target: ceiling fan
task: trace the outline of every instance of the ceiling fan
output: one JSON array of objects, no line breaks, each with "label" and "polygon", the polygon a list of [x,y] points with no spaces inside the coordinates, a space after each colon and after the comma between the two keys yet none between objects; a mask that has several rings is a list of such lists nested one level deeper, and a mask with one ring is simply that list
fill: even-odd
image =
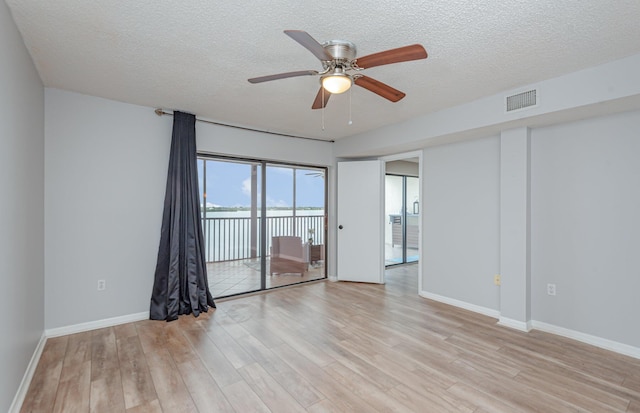
[{"label": "ceiling fan", "polygon": [[321,44],[303,30],[285,30],[284,33],[306,48],[320,60],[323,67],[323,71],[308,70],[289,72],[247,79],[251,83],[257,83],[299,76],[320,76],[321,86],[312,105],[312,109],[324,108],[332,94],[338,94],[347,91],[354,83],[392,102],[396,102],[405,97],[405,93],[372,78],[359,73],[364,69],[383,65],[427,58],[427,53],[423,46],[416,44],[380,52],[357,58],[355,45],[349,41],[339,40],[328,41]]}]

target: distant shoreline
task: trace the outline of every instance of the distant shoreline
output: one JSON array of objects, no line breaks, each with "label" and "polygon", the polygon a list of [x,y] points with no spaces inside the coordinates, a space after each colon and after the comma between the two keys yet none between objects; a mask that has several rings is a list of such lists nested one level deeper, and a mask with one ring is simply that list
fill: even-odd
[{"label": "distant shoreline", "polygon": [[[205,212],[229,212],[246,211],[250,211],[251,207],[247,206],[233,207],[228,207],[221,206],[217,207],[207,207]],[[294,209],[291,207],[267,207],[267,210],[282,211],[291,211]],[[325,209],[322,207],[296,207],[296,211],[301,210],[315,210],[322,211]]]},{"label": "distant shoreline", "polygon": [[[204,218],[249,218],[251,215],[251,207],[208,207],[202,214]],[[266,217],[293,217],[294,213],[293,209],[289,207],[268,207],[265,212]],[[321,216],[325,214],[324,208],[314,207],[297,207],[295,211],[295,216],[299,217],[308,216]],[[260,209],[258,209],[258,215],[260,215]]]}]

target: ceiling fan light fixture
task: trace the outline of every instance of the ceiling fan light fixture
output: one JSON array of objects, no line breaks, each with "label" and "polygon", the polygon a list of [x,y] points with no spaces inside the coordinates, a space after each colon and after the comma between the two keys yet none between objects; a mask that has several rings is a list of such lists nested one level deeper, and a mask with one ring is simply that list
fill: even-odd
[{"label": "ceiling fan light fixture", "polygon": [[348,75],[344,73],[340,72],[335,72],[335,73],[322,77],[321,83],[323,88],[332,94],[338,94],[343,93],[350,89],[353,83],[352,78]]}]

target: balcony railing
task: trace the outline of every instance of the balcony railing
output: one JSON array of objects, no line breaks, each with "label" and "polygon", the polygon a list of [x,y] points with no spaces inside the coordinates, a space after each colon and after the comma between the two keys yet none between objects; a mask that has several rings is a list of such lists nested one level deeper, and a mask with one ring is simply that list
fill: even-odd
[{"label": "balcony railing", "polygon": [[[246,259],[258,257],[261,249],[260,238],[261,218],[255,219],[252,227],[252,218],[244,217],[226,217],[222,218],[203,218],[202,222],[205,241],[205,256],[207,262],[214,262]],[[309,216],[282,216],[266,218],[266,227],[267,255],[271,244],[271,237],[276,236],[292,235],[300,237],[305,242],[311,237],[313,244],[324,244],[324,215],[311,215]]]}]

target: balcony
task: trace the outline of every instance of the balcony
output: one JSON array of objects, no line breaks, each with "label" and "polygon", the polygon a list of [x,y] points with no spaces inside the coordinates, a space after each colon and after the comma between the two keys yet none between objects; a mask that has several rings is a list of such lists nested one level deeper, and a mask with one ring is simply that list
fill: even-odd
[{"label": "balcony", "polygon": [[[210,289],[214,297],[222,297],[261,289],[260,255],[261,247],[259,234],[263,223],[261,217],[234,217],[208,217],[202,219],[203,230],[205,241],[205,255]],[[324,259],[311,262],[307,271],[301,276],[297,274],[285,274],[269,275],[269,254],[272,236],[294,235],[299,236],[303,241],[324,247],[324,215],[284,216],[266,217],[265,227],[267,244],[265,249],[267,257],[266,263],[267,267],[266,285],[267,289],[326,277]]]}]

